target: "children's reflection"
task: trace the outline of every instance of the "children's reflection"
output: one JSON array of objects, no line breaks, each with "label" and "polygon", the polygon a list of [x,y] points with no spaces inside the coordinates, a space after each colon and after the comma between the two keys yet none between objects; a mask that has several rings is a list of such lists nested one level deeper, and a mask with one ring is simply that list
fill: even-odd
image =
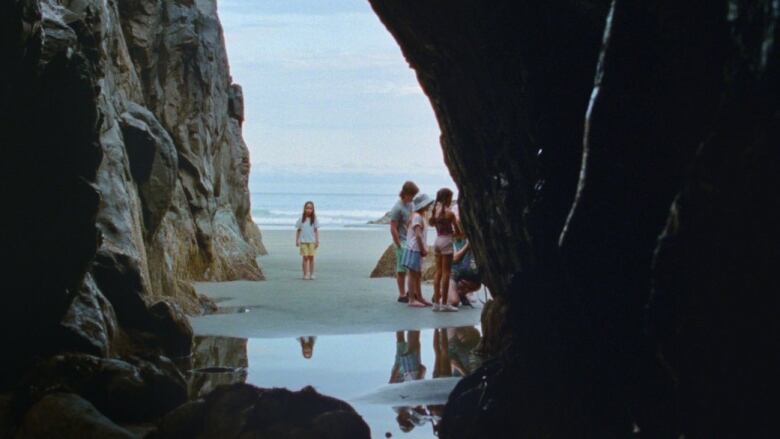
[{"label": "children's reflection", "polygon": [[[434,362],[432,378],[457,376],[461,377],[467,375],[479,367],[481,361],[474,351],[481,338],[479,330],[472,326],[435,329],[433,335]],[[396,352],[395,361],[391,374],[390,383],[398,383],[407,381],[424,379],[426,367],[420,363],[420,331],[397,331],[396,336]],[[438,430],[438,426],[444,410],[444,405],[419,405],[417,406],[402,406],[393,408],[397,415],[396,420],[401,430],[407,432],[430,423],[435,435]]]},{"label": "children's reflection", "polygon": [[302,353],[303,357],[307,359],[311,358],[313,354],[313,350],[316,339],[316,336],[303,336],[298,338],[298,340],[301,345]]},{"label": "children's reflection", "polygon": [[400,429],[404,432],[410,432],[416,427],[422,427],[429,423],[431,424],[435,435],[438,430],[438,426],[445,405],[420,405],[415,407],[394,407],[393,410],[397,413],[396,420]]},{"label": "children's reflection", "polygon": [[396,331],[396,350],[395,361],[391,373],[389,383],[397,383],[415,380],[423,379],[427,369],[425,365],[421,364],[420,343],[420,330],[413,330],[409,331]]},{"label": "children's reflection", "polygon": [[451,328],[446,329],[447,346],[446,351],[449,358],[449,363],[451,370],[452,376],[462,377],[467,375],[480,366],[481,361],[475,351],[475,349],[480,342],[481,336],[478,330],[474,327],[470,326],[465,327]]}]

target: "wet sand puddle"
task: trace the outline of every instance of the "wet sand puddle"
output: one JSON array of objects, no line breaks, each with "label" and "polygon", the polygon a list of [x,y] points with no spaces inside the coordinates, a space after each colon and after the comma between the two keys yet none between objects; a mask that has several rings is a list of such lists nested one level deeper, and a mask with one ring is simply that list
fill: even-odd
[{"label": "wet sand puddle", "polygon": [[295,391],[311,384],[318,392],[348,401],[368,423],[375,438],[385,437],[426,438],[434,437],[448,395],[461,377],[478,367],[481,361],[474,351],[482,336],[477,326],[364,334],[320,336],[302,336],[297,338],[253,339],[201,336],[195,338],[192,368],[188,375],[192,398],[202,395],[221,384],[245,382],[262,387],[285,387]]}]

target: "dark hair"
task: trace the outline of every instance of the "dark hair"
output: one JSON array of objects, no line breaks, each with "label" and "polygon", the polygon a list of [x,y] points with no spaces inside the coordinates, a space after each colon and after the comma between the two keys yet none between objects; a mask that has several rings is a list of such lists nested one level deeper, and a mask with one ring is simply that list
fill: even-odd
[{"label": "dark hair", "polygon": [[406,181],[403,185],[401,190],[399,194],[399,197],[403,197],[406,195],[411,195],[412,197],[416,195],[419,191],[418,187],[414,182],[410,181]]},{"label": "dark hair", "polygon": [[[445,208],[450,206],[452,201],[453,193],[450,189],[446,188],[441,188],[437,193],[435,202],[432,214],[429,220],[429,224],[434,227],[439,218],[442,218],[445,211]],[[437,215],[437,207],[441,206]]]},{"label": "dark hair", "polygon": [[301,221],[303,224],[306,220],[306,215],[305,211],[308,204],[311,204],[312,208],[311,222],[309,223],[313,225],[316,220],[315,206],[314,205],[313,201],[306,201],[304,204],[302,214]]}]

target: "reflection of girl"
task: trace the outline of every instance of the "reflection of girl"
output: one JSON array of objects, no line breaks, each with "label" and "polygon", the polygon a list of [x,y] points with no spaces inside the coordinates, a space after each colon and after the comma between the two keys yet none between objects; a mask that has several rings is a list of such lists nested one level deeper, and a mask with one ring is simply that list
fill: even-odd
[{"label": "reflection of girl", "polygon": [[447,331],[444,327],[438,329],[434,329],[434,337],[433,341],[435,357],[435,361],[433,373],[433,378],[452,376],[450,361],[448,350],[448,344]]},{"label": "reflection of girl", "polygon": [[303,336],[298,338],[299,343],[300,342],[302,350],[302,354],[304,358],[309,359],[312,357],[313,352],[313,348],[316,340],[316,336]]},{"label": "reflection of girl", "polygon": [[404,331],[396,331],[396,352],[395,361],[391,372],[390,383],[396,383],[423,379],[425,375],[427,368],[421,364],[420,343],[420,331],[408,331],[408,343],[404,338]]}]

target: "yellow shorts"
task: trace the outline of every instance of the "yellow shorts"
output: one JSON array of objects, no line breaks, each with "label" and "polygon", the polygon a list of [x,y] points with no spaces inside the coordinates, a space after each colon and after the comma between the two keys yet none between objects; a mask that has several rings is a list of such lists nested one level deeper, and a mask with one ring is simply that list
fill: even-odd
[{"label": "yellow shorts", "polygon": [[316,252],[316,250],[315,243],[300,243],[299,250],[301,256],[315,256]]}]

